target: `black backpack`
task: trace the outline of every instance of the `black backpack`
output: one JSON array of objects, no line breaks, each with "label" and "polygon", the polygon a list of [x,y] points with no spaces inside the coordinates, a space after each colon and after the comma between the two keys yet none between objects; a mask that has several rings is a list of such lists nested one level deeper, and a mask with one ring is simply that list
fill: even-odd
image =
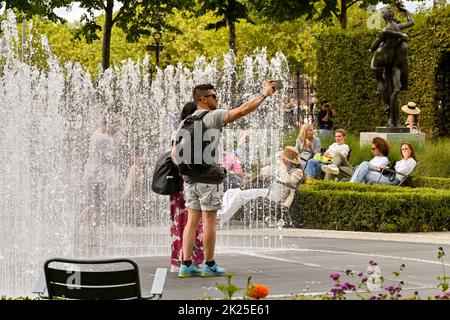
[{"label": "black backpack", "polygon": [[171,195],[180,192],[182,188],[179,171],[177,166],[172,160],[170,150],[164,153],[157,159],[153,175],[152,184],[152,189],[155,193],[163,195]]},{"label": "black backpack", "polygon": [[[216,164],[207,164],[203,158],[203,154],[206,148],[212,141],[203,141],[206,129],[203,123],[202,118],[210,111],[205,111],[195,115],[189,115],[184,121],[177,135],[176,142],[177,146],[181,142],[183,137],[179,134],[182,129],[190,135],[190,144],[185,146],[190,152],[190,157],[183,158],[183,150],[182,148],[180,154],[182,161],[177,163],[180,174],[182,174],[186,182],[191,183],[195,182],[215,184],[222,183],[226,176],[226,170],[218,165]],[[198,155],[198,150],[194,150],[194,145],[193,141],[195,141],[194,128],[198,128],[201,127],[202,155]],[[213,150],[212,156],[215,155]]]}]

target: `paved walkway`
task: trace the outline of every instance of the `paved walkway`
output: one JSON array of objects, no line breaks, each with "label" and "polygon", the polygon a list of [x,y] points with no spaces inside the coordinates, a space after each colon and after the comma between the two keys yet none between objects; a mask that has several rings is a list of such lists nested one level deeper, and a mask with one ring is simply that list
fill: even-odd
[{"label": "paved walkway", "polygon": [[[253,283],[262,283],[270,287],[270,299],[289,298],[304,291],[309,294],[317,294],[327,292],[334,284],[329,277],[330,273],[342,272],[347,269],[359,272],[366,272],[370,260],[376,261],[380,267],[382,275],[385,279],[385,287],[396,281],[392,272],[398,271],[401,263],[407,266],[399,278],[405,282],[403,295],[410,295],[417,290],[422,298],[439,293],[436,277],[442,274],[442,265],[437,259],[438,247],[443,247],[446,252],[450,253],[450,232],[399,234],[293,229],[284,229],[280,231],[273,229],[219,230],[218,231],[218,241],[220,245],[217,251],[216,260],[230,272],[234,273],[232,283],[241,288],[246,287],[247,277],[252,276]],[[179,299],[222,298],[223,294],[216,289],[216,283],[226,283],[226,278],[195,278],[179,279],[176,273],[168,273],[163,299]],[[169,256],[135,258],[140,267],[144,292],[151,288],[154,270],[158,267],[168,267]],[[343,280],[358,284],[357,278],[345,278]],[[444,264],[450,274],[450,259]],[[239,291],[235,297],[242,297],[244,291]]]},{"label": "paved walkway", "polygon": [[297,229],[287,228],[280,231],[273,228],[265,229],[233,229],[220,231],[217,233],[224,235],[240,235],[249,234],[261,236],[277,236],[281,235],[284,237],[309,238],[347,239],[394,241],[399,242],[417,243],[444,244],[450,245],[450,232],[429,232],[407,233],[391,233],[369,232],[338,231],[334,230]]}]

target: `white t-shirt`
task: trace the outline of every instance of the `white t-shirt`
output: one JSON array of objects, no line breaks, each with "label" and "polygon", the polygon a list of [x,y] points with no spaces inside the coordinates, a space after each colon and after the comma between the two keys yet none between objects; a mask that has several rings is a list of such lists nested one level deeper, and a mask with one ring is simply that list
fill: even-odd
[{"label": "white t-shirt", "polygon": [[101,132],[98,128],[92,135],[90,140],[89,149],[89,154],[85,169],[84,178],[85,182],[90,184],[93,183],[106,183],[106,172],[107,166],[113,163],[113,159],[115,154],[115,147],[114,140],[112,136]]},{"label": "white t-shirt", "polygon": [[389,162],[388,158],[384,156],[375,156],[374,158],[369,161],[369,163],[373,166],[380,167],[382,168],[387,166]]},{"label": "white t-shirt", "polygon": [[[415,162],[414,158],[409,158],[405,160],[403,159],[401,160],[396,162],[395,167],[395,171],[399,172],[405,175],[405,176],[410,174],[414,169],[416,165],[416,160]],[[401,180],[405,177],[397,173],[396,178],[399,180]]]},{"label": "white t-shirt", "polygon": [[350,149],[348,145],[347,144],[343,144],[333,143],[333,144],[329,146],[328,151],[332,153],[333,153],[333,155],[341,154],[345,157],[347,157],[347,156],[350,151]]}]

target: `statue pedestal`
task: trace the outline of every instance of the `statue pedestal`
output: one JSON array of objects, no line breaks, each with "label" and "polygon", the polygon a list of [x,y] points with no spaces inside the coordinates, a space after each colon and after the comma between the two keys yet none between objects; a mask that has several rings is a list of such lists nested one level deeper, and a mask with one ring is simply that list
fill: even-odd
[{"label": "statue pedestal", "polygon": [[380,137],[384,139],[390,143],[390,144],[397,143],[399,144],[403,142],[409,142],[414,144],[418,143],[425,146],[425,133],[417,133],[413,134],[409,132],[409,127],[408,129],[408,133],[384,132],[360,132],[360,147],[363,147],[365,145],[370,145],[374,137]]},{"label": "statue pedestal", "polygon": [[376,127],[375,130],[375,132],[382,133],[410,133],[410,129],[405,127]]}]

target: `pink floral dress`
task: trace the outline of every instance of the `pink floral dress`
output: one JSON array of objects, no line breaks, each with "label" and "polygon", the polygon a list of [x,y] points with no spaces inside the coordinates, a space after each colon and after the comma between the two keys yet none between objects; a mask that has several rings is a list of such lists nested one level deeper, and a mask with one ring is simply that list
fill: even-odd
[{"label": "pink floral dress", "polygon": [[[188,212],[185,206],[185,201],[183,191],[182,189],[179,193],[170,195],[170,212],[172,223],[170,227],[170,231],[172,239],[171,252],[171,265],[179,266],[183,260],[182,253],[182,248],[183,234],[188,218]],[[203,235],[202,228],[202,222],[201,220],[197,227],[195,241],[192,256],[192,261],[196,266],[200,266],[204,260],[204,256],[202,240]]]}]

